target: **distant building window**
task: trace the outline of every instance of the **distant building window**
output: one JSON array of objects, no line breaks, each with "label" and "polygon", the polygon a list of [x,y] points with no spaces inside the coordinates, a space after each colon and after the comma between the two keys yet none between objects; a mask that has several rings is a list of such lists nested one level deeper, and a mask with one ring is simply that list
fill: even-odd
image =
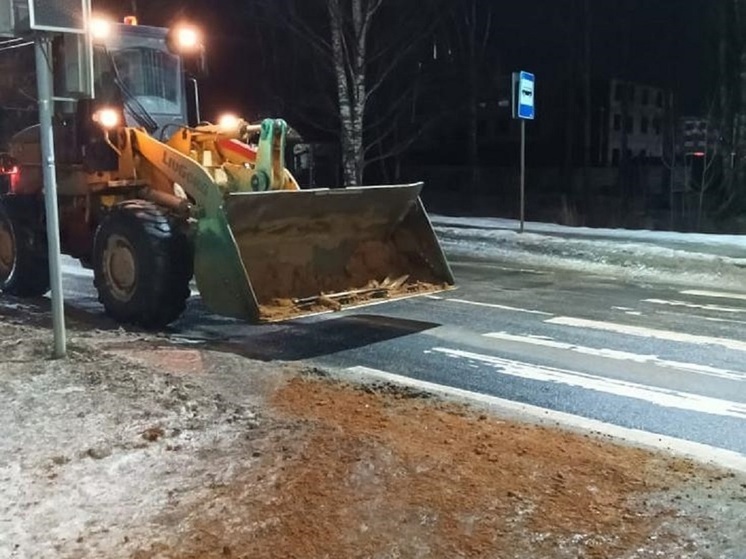
[{"label": "distant building window", "polygon": [[639,152],[639,157],[642,159],[646,159],[647,157],[647,150],[644,149]]},{"label": "distant building window", "polygon": [[656,135],[660,135],[661,133],[661,121],[658,117],[653,120],[653,127]]},{"label": "distant building window", "polygon": [[621,130],[621,115],[617,114],[614,115],[613,127],[615,131],[617,131]]},{"label": "distant building window", "polygon": [[641,133],[646,134],[648,133],[649,127],[649,121],[648,117],[642,117],[641,120],[640,129]]},{"label": "distant building window", "polygon": [[662,92],[659,91],[656,96],[656,103],[657,107],[663,107],[663,96]]},{"label": "distant building window", "polygon": [[614,97],[616,101],[621,101],[623,96],[624,88],[624,84],[620,83],[616,83]]},{"label": "distant building window", "polygon": [[620,150],[618,149],[613,149],[612,154],[612,164],[615,165],[619,165],[620,159]]},{"label": "distant building window", "polygon": [[644,107],[645,106],[649,104],[649,91],[647,88],[643,88],[641,94],[641,103]]},{"label": "distant building window", "polygon": [[625,132],[627,133],[631,133],[633,132],[634,124],[633,117],[631,116],[627,116],[625,120]]}]

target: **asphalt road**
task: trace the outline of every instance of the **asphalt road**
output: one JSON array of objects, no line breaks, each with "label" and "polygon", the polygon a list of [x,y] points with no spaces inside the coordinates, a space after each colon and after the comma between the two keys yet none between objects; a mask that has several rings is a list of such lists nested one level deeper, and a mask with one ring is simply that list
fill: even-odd
[{"label": "asphalt road", "polygon": [[[451,262],[460,288],[436,297],[422,297],[261,327],[210,315],[194,296],[185,315],[168,332],[173,341],[199,343],[262,360],[288,360],[345,370],[383,372],[478,393],[612,425],[698,443],[746,455],[746,283],[742,293],[721,291],[716,285],[678,287],[624,283],[612,277],[590,276],[575,272],[522,268],[507,263],[457,260]],[[71,313],[105,323],[88,272],[66,264],[64,285]]]}]

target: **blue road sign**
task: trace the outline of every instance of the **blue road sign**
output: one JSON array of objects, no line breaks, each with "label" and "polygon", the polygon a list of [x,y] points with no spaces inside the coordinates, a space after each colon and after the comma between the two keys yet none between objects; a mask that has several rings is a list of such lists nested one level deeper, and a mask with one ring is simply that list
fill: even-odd
[{"label": "blue road sign", "polygon": [[526,71],[521,71],[513,74],[514,87],[513,90],[513,110],[514,118],[531,120],[535,118],[535,75]]}]

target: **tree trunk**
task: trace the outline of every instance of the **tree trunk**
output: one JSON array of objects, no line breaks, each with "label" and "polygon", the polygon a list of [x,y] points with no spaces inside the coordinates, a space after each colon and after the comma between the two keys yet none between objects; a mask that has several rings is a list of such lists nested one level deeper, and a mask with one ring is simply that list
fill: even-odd
[{"label": "tree trunk", "polygon": [[468,164],[470,169],[471,183],[472,190],[476,186],[478,157],[478,78],[477,55],[477,0],[471,0],[467,24],[468,28],[469,52],[468,77]]},{"label": "tree trunk", "polygon": [[584,218],[587,218],[590,208],[591,189],[590,180],[591,150],[591,122],[592,118],[591,63],[591,14],[589,0],[584,0],[584,59],[583,63],[584,111],[583,163],[582,209]]},{"label": "tree trunk", "polygon": [[575,0],[568,0],[569,8],[567,12],[570,17],[564,23],[568,32],[566,37],[567,43],[566,71],[565,76],[565,123],[564,128],[565,136],[564,145],[565,149],[562,170],[562,182],[565,186],[565,190],[575,206],[577,201],[574,186],[574,154],[575,148],[576,98],[576,36],[573,16],[575,5]]},{"label": "tree trunk", "polygon": [[[738,65],[737,72],[737,81],[740,91],[740,95],[734,98],[735,104],[733,111],[733,123],[734,129],[733,136],[734,140],[733,145],[733,150],[736,154],[733,161],[734,168],[733,170],[734,186],[739,185],[743,185],[746,178],[746,169],[742,160],[742,146],[745,139],[746,141],[746,114],[744,114],[746,107],[746,51],[743,50],[743,42],[740,40],[736,40],[732,48],[739,47],[739,54],[736,64]],[[735,35],[742,33],[742,4],[740,0],[734,0],[733,4],[735,24]]]},{"label": "tree trunk", "polygon": [[720,33],[718,39],[718,54],[719,94],[720,122],[722,136],[730,147],[721,153],[721,167],[723,174],[724,192],[730,192],[734,183],[734,163],[732,155],[736,148],[735,141],[734,113],[731,93],[729,85],[731,83],[730,76],[730,69],[728,64],[729,28],[729,10],[725,2],[721,2],[720,25]]},{"label": "tree trunk", "polygon": [[[357,37],[356,52],[350,56],[345,50],[345,43],[342,7],[339,0],[328,0],[328,7],[332,48],[339,106],[341,155],[342,160],[343,182],[345,186],[359,186],[362,181],[363,125],[362,120],[364,114],[365,92],[364,68],[361,62],[364,58],[364,53],[359,50],[360,37]],[[351,0],[356,34],[359,29],[358,24],[360,20],[363,0]]]},{"label": "tree trunk", "polygon": [[327,0],[331,37],[331,42],[339,105],[341,149],[343,180],[345,186],[358,186],[362,184],[364,163],[364,119],[367,93],[365,83],[367,34],[371,17],[378,7],[371,7],[366,0],[351,0],[352,26],[352,37],[345,36],[343,7],[340,0]]}]

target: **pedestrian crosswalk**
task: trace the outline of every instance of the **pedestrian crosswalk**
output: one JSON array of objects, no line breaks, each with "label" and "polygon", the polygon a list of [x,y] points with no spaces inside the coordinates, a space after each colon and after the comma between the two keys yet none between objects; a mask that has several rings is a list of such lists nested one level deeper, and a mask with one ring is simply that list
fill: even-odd
[{"label": "pedestrian crosswalk", "polygon": [[[739,329],[730,323],[716,332],[696,328],[697,320],[728,320],[746,312],[746,298],[732,292],[681,291],[674,298],[642,297],[635,304],[607,306],[609,320],[600,319],[598,309],[586,316],[555,314],[538,306],[522,308],[511,301],[506,305],[462,298],[457,299],[441,298],[437,304],[482,309],[479,313],[504,313],[506,328],[479,330],[487,321],[480,319],[426,335],[430,343],[422,347],[421,365],[412,359],[398,371],[385,371],[429,382],[432,378],[450,387],[542,409],[549,414],[557,413],[600,421],[615,428],[629,428],[701,444],[713,449],[726,449],[742,457],[746,465],[746,335],[739,337]],[[666,316],[656,321],[656,313]],[[448,374],[432,374],[437,370]]]}]

